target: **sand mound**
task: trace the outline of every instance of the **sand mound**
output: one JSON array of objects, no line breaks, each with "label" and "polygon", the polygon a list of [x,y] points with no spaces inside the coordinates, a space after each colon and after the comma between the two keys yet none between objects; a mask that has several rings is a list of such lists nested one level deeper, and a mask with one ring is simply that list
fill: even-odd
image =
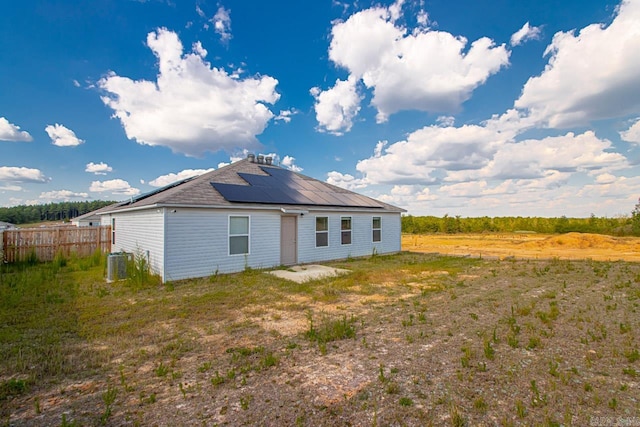
[{"label": "sand mound", "polygon": [[566,234],[549,237],[543,240],[525,243],[525,246],[534,248],[555,247],[561,247],[571,249],[602,248],[612,249],[625,244],[614,237],[602,235],[572,232]]}]

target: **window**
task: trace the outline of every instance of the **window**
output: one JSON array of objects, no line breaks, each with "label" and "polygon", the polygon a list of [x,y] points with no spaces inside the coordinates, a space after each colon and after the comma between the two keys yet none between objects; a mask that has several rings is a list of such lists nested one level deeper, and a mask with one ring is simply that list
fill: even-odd
[{"label": "window", "polygon": [[249,216],[229,216],[229,255],[249,254]]},{"label": "window", "polygon": [[329,245],[328,236],[328,217],[316,217],[316,247],[326,247]]},{"label": "window", "polygon": [[381,217],[373,217],[372,220],[372,241],[375,242],[380,242],[381,240]]},{"label": "window", "polygon": [[116,219],[114,218],[112,218],[112,244],[113,246],[116,242],[116,237],[115,233],[116,227]]},{"label": "window", "polygon": [[347,245],[351,244],[352,240],[351,231],[352,224],[351,223],[352,220],[351,217],[342,217],[341,220],[341,244],[343,245]]}]

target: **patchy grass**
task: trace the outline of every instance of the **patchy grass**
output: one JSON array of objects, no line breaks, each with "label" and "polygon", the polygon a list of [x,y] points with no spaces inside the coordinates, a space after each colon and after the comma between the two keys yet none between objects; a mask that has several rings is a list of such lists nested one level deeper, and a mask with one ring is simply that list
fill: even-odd
[{"label": "patchy grass", "polygon": [[140,273],[135,280],[105,284],[103,258],[58,260],[48,264],[0,266],[0,421],[13,425],[233,424],[292,425],[483,425],[489,418],[502,425],[588,425],[593,417],[613,417],[640,412],[636,396],[639,365],[637,333],[640,328],[640,265],[621,261],[484,259],[409,253],[339,261],[330,265],[351,270],[350,275],[297,284],[254,270],[162,285]]}]

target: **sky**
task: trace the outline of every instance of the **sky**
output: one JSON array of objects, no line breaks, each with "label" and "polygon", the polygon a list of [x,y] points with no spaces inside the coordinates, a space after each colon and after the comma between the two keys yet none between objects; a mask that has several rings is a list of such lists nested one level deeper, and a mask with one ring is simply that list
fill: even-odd
[{"label": "sky", "polygon": [[640,195],[640,0],[522,0],[308,1],[189,0],[34,0],[4,3],[0,19],[0,206],[93,200],[124,200],[246,157],[247,153],[270,155],[281,166],[404,208],[412,215],[585,217],[630,215]]}]

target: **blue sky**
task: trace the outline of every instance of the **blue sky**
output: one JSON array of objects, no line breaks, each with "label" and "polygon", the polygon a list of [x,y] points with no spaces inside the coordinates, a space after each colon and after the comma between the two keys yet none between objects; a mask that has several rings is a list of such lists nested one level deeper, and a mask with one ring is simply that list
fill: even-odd
[{"label": "blue sky", "polygon": [[284,1],[97,0],[89,2],[37,0],[5,4],[0,22],[0,206],[100,199],[122,200],[246,156],[248,152],[274,155],[280,165],[405,208],[413,215],[512,216],[614,216],[631,213],[640,192],[640,0],[614,1],[573,0],[557,1],[398,1],[394,2]]}]

